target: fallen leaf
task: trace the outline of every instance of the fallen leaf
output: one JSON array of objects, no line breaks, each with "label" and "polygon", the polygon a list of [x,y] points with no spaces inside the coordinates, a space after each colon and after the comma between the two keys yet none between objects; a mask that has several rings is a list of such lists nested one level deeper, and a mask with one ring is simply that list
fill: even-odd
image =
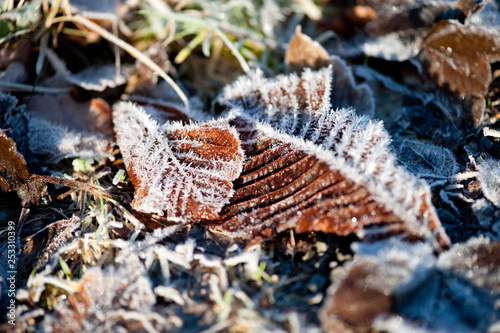
[{"label": "fallen leaf", "polygon": [[5,130],[0,130],[0,187],[3,192],[5,192],[19,189],[20,186],[27,181],[30,175],[27,169],[24,157],[19,153],[17,151],[15,142],[7,136]]},{"label": "fallen leaf", "polygon": [[319,316],[323,330],[327,332],[369,332],[373,330],[386,332],[414,331],[486,331],[496,316],[494,305],[500,293],[498,279],[499,265],[496,254],[499,249],[498,244],[481,237],[469,240],[466,244],[457,244],[436,258],[431,247],[426,244],[411,244],[399,242],[393,239],[372,244],[360,243],[354,244],[353,249],[357,255],[352,263],[348,264],[346,269],[340,268],[327,294]]},{"label": "fallen leaf", "polygon": [[[58,96],[44,95],[38,95],[32,96],[26,113],[29,147],[31,152],[47,157],[50,162],[58,162],[64,158],[70,158],[79,157],[100,160],[104,158],[112,158],[113,134],[110,107],[103,99],[95,98],[88,102],[79,102],[69,95],[63,94]],[[13,116],[11,123],[15,124],[18,118]]]},{"label": "fallen leaf", "polygon": [[15,142],[7,136],[5,131],[0,130],[0,188],[3,192],[16,191],[22,202],[23,207],[29,204],[36,204],[45,203],[47,196],[47,187],[43,182],[33,179],[27,168],[25,159],[17,150]]},{"label": "fallen leaf", "polygon": [[144,267],[139,261],[137,257],[131,256],[130,261],[116,267],[110,266],[102,269],[98,266],[89,268],[79,281],[64,281],[60,285],[66,286],[66,290],[61,290],[69,296],[57,304],[53,312],[49,313],[43,317],[42,327],[57,332],[81,332],[87,330],[96,330],[104,325],[112,325],[116,328],[120,327],[129,332],[137,332],[146,331],[145,327],[152,328],[156,321],[149,310],[155,303],[156,299],[151,285],[151,281],[146,274]]},{"label": "fallen leaf", "polygon": [[451,91],[463,96],[485,95],[488,91],[488,87],[491,81],[490,63],[500,60],[500,35],[495,31],[471,24],[463,25],[448,21],[442,21],[435,24],[428,32],[422,42],[420,59],[426,66],[427,73],[431,76],[439,87],[446,87]]},{"label": "fallen leaf", "polygon": [[328,65],[330,57],[328,53],[319,43],[314,41],[308,36],[301,32],[301,27],[297,26],[294,36],[290,40],[288,49],[285,56],[285,62],[287,66],[287,70],[290,72],[296,72],[300,73],[305,68],[309,68],[317,70]]},{"label": "fallen leaf", "polygon": [[489,288],[492,294],[498,298],[500,295],[500,241],[495,242],[485,237],[481,236],[473,238],[464,243],[454,245],[450,250],[440,255],[439,262],[441,268],[450,270],[456,274],[461,275],[472,281],[477,288]]},{"label": "fallen leaf", "polygon": [[342,109],[335,111],[330,109],[329,92],[330,69],[324,69],[316,72],[306,69],[300,78],[294,75],[267,80],[258,75],[240,79],[231,87],[226,88],[216,103],[215,107],[243,109],[247,118],[232,122],[240,133],[247,158],[242,174],[235,183],[236,192],[221,213],[222,221],[209,223],[212,228],[237,238],[256,240],[269,238],[284,230],[292,228],[297,232],[320,231],[344,235],[355,232],[372,237],[397,233],[405,234],[410,239],[437,239],[441,246],[447,246],[448,240],[430,201],[431,196],[428,186],[395,164],[395,157],[390,153],[388,136],[380,122],[373,122],[366,117],[357,116],[350,110]]},{"label": "fallen leaf", "polygon": [[[430,201],[430,193],[426,185],[394,165],[393,157],[389,154],[386,141],[380,124],[359,121],[352,113],[338,111],[324,122],[329,125],[312,132],[329,133],[313,142],[282,134],[267,125],[255,124],[253,150],[246,145],[245,152],[247,159],[242,173],[235,183],[235,193],[221,211],[220,221],[207,223],[211,228],[231,237],[255,242],[273,237],[278,233],[288,229],[301,233],[313,231],[346,235],[353,233],[371,239],[400,233],[410,239],[421,239],[438,240],[442,247],[449,243]],[[235,124],[243,137],[251,136]]]},{"label": "fallen leaf", "polygon": [[103,65],[99,66],[95,66],[89,67],[77,73],[68,73],[66,79],[70,82],[86,90],[103,92],[107,88],[114,88],[126,84],[126,78],[124,73],[117,72],[115,65]]},{"label": "fallen leaf", "polygon": [[404,165],[413,173],[421,177],[433,179],[450,179],[458,173],[459,169],[453,152],[448,149],[427,143],[410,140],[405,140],[399,148],[398,151],[398,160]]},{"label": "fallen leaf", "polygon": [[228,121],[223,119],[210,122],[185,125],[170,122],[159,124],[141,108],[131,103],[122,102],[114,109],[114,121],[118,144],[121,150],[128,173],[135,188],[135,192],[132,207],[139,211],[161,215],[166,214],[169,220],[183,222],[215,218],[234,192],[232,186],[232,181],[237,178],[241,171],[243,160],[243,153],[236,130],[228,125]]},{"label": "fallen leaf", "polygon": [[481,189],[485,197],[495,205],[495,206],[500,207],[500,161],[495,159],[487,159],[479,163],[477,167],[479,172],[478,177]]}]

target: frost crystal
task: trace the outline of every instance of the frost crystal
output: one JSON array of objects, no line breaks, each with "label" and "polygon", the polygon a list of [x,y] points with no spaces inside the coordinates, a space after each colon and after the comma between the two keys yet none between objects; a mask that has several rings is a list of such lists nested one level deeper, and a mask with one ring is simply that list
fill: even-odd
[{"label": "frost crystal", "polygon": [[167,214],[168,220],[184,222],[200,219],[214,219],[233,193],[232,181],[237,178],[242,168],[243,154],[236,130],[228,125],[228,119],[222,119],[204,123],[195,123],[188,125],[169,122],[160,125],[148,115],[144,109],[131,103],[119,103],[114,110],[114,119],[117,141],[122,153],[127,170],[136,190],[132,207],[137,210],[160,215]]}]

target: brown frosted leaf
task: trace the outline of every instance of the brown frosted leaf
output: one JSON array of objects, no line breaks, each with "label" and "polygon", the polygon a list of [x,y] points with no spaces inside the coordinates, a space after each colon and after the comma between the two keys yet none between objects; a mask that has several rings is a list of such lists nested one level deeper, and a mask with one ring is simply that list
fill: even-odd
[{"label": "brown frosted leaf", "polygon": [[422,42],[421,60],[426,66],[427,72],[435,81],[438,86],[447,88],[451,91],[463,96],[479,95],[483,96],[487,93],[491,78],[490,63],[500,60],[500,35],[496,32],[471,24],[463,25],[446,21],[441,21],[434,25],[429,31]]},{"label": "brown frosted leaf", "polygon": [[[380,122],[372,122],[366,117],[357,116],[349,109],[330,110],[329,81],[331,68],[315,72],[306,69],[300,78],[294,75],[268,80],[258,76],[240,79],[231,87],[227,88],[217,101],[219,106],[243,109],[248,119],[241,118],[234,122],[240,134],[247,159],[240,177],[235,183],[235,194],[221,212],[222,221],[210,223],[213,228],[237,238],[256,240],[269,238],[286,229],[293,229],[297,232],[322,231],[345,235],[356,232],[361,236],[379,237],[380,235],[403,234],[412,239],[437,239],[443,247],[449,242],[430,201],[431,195],[426,184],[396,165],[394,156],[390,152],[388,135]],[[271,125],[258,122],[263,121]]]},{"label": "brown frosted leaf", "polygon": [[500,242],[494,242],[484,237],[480,237],[471,239],[465,243],[455,245],[451,249],[440,256],[439,261],[441,267],[452,271],[456,274],[462,275],[471,280],[473,284],[479,288],[491,288],[491,293],[499,297],[500,295]]},{"label": "brown frosted leaf", "polygon": [[243,153],[236,130],[228,125],[228,121],[224,119],[209,122],[186,125],[168,122],[160,124],[141,108],[131,103],[124,102],[117,105],[114,111],[114,120],[118,144],[121,150],[128,173],[135,188],[135,192],[132,207],[139,211],[161,215],[166,214],[169,220],[184,222],[202,219],[214,219],[233,194],[232,181],[238,177],[241,171],[243,160]]},{"label": "brown frosted leaf", "polygon": [[359,331],[368,332],[374,319],[379,315],[386,313],[390,313],[393,301],[383,288],[372,281],[379,278],[376,263],[360,261],[351,267],[345,278],[344,278],[335,291],[327,300],[320,314],[320,318],[324,332],[348,332]]},{"label": "brown frosted leaf", "polygon": [[235,182],[235,193],[220,214],[221,221],[208,223],[212,228],[232,237],[256,242],[262,239],[268,239],[285,230],[292,229],[298,233],[315,231],[343,235],[357,233],[361,237],[376,238],[400,233],[409,239],[425,239],[438,240],[443,247],[448,241],[430,201],[430,193],[425,184],[394,165],[394,159],[388,151],[386,135],[379,124],[359,119],[351,113],[339,111],[329,115],[322,127],[305,135],[313,140],[316,133],[329,133],[312,142],[283,134],[266,125],[257,124],[254,129],[249,123],[243,128],[241,119],[237,125],[242,139],[247,138],[245,148],[246,161],[241,175]]},{"label": "brown frosted leaf", "polygon": [[309,68],[317,70],[323,67],[328,66],[330,57],[328,53],[319,43],[314,41],[308,36],[301,32],[301,27],[299,26],[295,30],[295,35],[291,38],[287,52],[285,56],[285,62],[289,72],[296,72],[300,73],[305,68]]}]

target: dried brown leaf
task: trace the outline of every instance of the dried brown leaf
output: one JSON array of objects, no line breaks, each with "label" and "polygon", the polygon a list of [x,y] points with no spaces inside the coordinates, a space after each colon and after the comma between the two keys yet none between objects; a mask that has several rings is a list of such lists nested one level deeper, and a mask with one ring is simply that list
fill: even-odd
[{"label": "dried brown leaf", "polygon": [[22,205],[25,206],[31,204],[39,204],[45,202],[45,197],[47,194],[47,186],[42,182],[33,178],[27,169],[26,162],[23,155],[18,152],[14,141],[5,134],[5,131],[0,130],[0,188],[3,192],[16,191],[21,200]]},{"label": "dried brown leaf", "polygon": [[[422,184],[418,184],[391,164],[389,153],[380,149],[383,144],[375,128],[364,128],[371,136],[361,130],[347,139],[352,128],[346,123],[344,129],[331,136],[320,137],[314,145],[285,135],[280,135],[267,126],[259,127],[253,133],[255,140],[253,146],[246,146],[245,153],[248,157],[239,178],[235,182],[235,193],[220,214],[221,221],[208,223],[212,229],[232,237],[256,242],[274,237],[278,233],[288,229],[301,233],[313,231],[346,235],[357,232],[361,236],[375,237],[402,234],[410,239],[437,238],[443,247],[447,245],[447,238],[429,201],[430,195]],[[357,158],[355,152],[341,151],[340,145],[324,151],[322,144],[346,140],[365,147],[356,149],[361,155],[359,165],[353,165],[353,159]],[[336,125],[332,122],[320,131],[327,134]],[[242,138],[252,137],[252,133],[240,127]],[[365,180],[358,177],[363,173],[371,173]],[[404,188],[409,184],[418,194]],[[391,174],[390,179],[384,180],[382,174]],[[363,165],[371,169],[374,173],[361,169]],[[371,149],[378,152],[381,156],[373,156]],[[364,136],[368,136],[368,142],[363,142]],[[413,201],[409,202],[406,195],[411,196]],[[370,181],[371,176],[381,178]],[[401,211],[403,205],[409,211]],[[389,192],[394,196],[388,200]],[[405,195],[394,191],[404,191]]]},{"label": "dried brown leaf", "polygon": [[[215,105],[243,109],[250,119],[238,119],[234,123],[240,134],[247,159],[242,173],[235,183],[235,194],[221,212],[222,221],[210,223],[211,227],[230,236],[255,241],[272,237],[277,233],[287,229],[293,229],[297,232],[322,231],[345,235],[356,232],[363,236],[377,237],[381,235],[404,234],[411,239],[436,238],[443,247],[449,242],[430,201],[431,194],[426,184],[394,165],[394,157],[389,151],[389,139],[381,123],[372,122],[367,118],[354,115],[352,111],[343,109],[335,111],[330,109],[329,92],[329,68],[316,72],[306,70],[300,78],[292,75],[269,80],[260,77],[244,78],[225,90]],[[270,126],[257,122],[266,121]]]},{"label": "dried brown leaf", "polygon": [[324,331],[329,332],[369,332],[373,330],[394,332],[416,330],[423,327],[427,331],[485,331],[497,315],[494,305],[500,294],[498,250],[498,244],[481,237],[472,239],[464,244],[457,244],[436,258],[432,248],[425,244],[406,244],[393,239],[373,244],[359,243],[353,245],[353,250],[357,255],[352,263],[347,264],[347,272],[339,267],[319,315]]},{"label": "dried brown leaf", "polygon": [[290,72],[296,72],[301,73],[304,68],[309,68],[317,70],[323,67],[328,66],[330,57],[328,53],[320,44],[301,32],[301,27],[298,26],[293,37],[291,38],[287,52],[285,56],[285,62],[287,66],[287,70]]},{"label": "dried brown leaf", "polygon": [[464,25],[447,21],[441,21],[434,25],[429,31],[422,42],[421,60],[427,67],[427,72],[435,81],[438,86],[447,88],[451,91],[463,96],[469,96],[478,95],[483,96],[487,93],[491,78],[490,63],[500,60],[500,34],[472,24]]},{"label": "dried brown leaf", "polygon": [[373,320],[379,315],[386,313],[390,313],[393,301],[388,293],[386,293],[382,287],[372,281],[379,278],[378,268],[375,263],[367,261],[361,261],[353,265],[334,293],[328,298],[320,315],[320,319],[322,323],[322,327],[325,332],[351,332],[355,331],[368,332],[371,327]]},{"label": "dried brown leaf", "polygon": [[393,32],[410,31],[410,33],[420,28],[428,28],[436,21],[443,11],[450,7],[447,3],[439,1],[432,2],[426,1],[400,0],[380,1],[382,0],[360,0],[359,4],[368,6],[373,9],[376,14],[376,18],[370,21],[366,26],[367,33],[371,36],[382,36]]},{"label": "dried brown leaf", "polygon": [[0,187],[3,192],[18,190],[20,186],[26,182],[30,175],[27,169],[26,162],[23,156],[17,150],[15,142],[7,136],[5,130],[0,130]]}]

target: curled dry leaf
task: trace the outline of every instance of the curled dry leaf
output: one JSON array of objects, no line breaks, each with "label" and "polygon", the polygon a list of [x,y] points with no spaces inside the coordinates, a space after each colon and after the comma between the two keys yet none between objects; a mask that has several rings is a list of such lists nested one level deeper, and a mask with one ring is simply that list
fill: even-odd
[{"label": "curled dry leaf", "polygon": [[301,32],[301,28],[299,25],[295,31],[295,35],[291,38],[287,52],[285,56],[285,62],[287,66],[287,70],[291,72],[296,72],[300,73],[305,68],[309,68],[317,70],[328,65],[330,57],[328,53],[319,43],[314,41],[308,36]]},{"label": "curled dry leaf", "polygon": [[38,204],[43,200],[47,194],[47,190],[46,186],[43,182],[33,179],[32,176],[27,169],[26,162],[22,154],[18,152],[14,141],[6,135],[5,131],[0,130],[0,188],[2,192],[17,191],[18,195],[22,201],[23,206],[33,203]]},{"label": "curled dry leaf", "polygon": [[240,174],[243,161],[243,153],[236,130],[228,125],[228,119],[223,119],[209,122],[186,125],[168,122],[161,125],[141,108],[131,103],[122,102],[114,109],[114,120],[117,137],[128,173],[136,189],[132,206],[135,210],[161,215],[166,214],[169,220],[185,222],[202,219],[214,219],[233,193],[232,182]]},{"label": "curled dry leaf", "polygon": [[500,61],[500,36],[498,32],[474,25],[463,25],[447,21],[441,21],[433,26],[422,41],[421,59],[426,66],[428,74],[433,78],[439,87],[445,86],[451,91],[463,96],[486,95],[491,78],[490,62]]},{"label": "curled dry leaf", "polygon": [[213,228],[238,238],[257,240],[270,237],[278,232],[291,228],[298,232],[318,231],[333,232],[342,235],[360,231],[360,235],[403,234],[412,239],[437,239],[442,246],[446,246],[448,240],[430,201],[431,194],[426,184],[395,165],[395,158],[389,151],[390,140],[381,123],[371,121],[366,117],[356,116],[352,111],[343,109],[335,111],[330,109],[329,90],[329,68],[316,72],[306,70],[300,79],[294,75],[267,80],[257,75],[239,80],[231,87],[227,88],[218,100],[215,106],[244,109],[248,119],[240,118],[233,122],[240,133],[247,158],[243,172],[235,183],[236,192],[221,214],[222,221],[210,223]]}]

